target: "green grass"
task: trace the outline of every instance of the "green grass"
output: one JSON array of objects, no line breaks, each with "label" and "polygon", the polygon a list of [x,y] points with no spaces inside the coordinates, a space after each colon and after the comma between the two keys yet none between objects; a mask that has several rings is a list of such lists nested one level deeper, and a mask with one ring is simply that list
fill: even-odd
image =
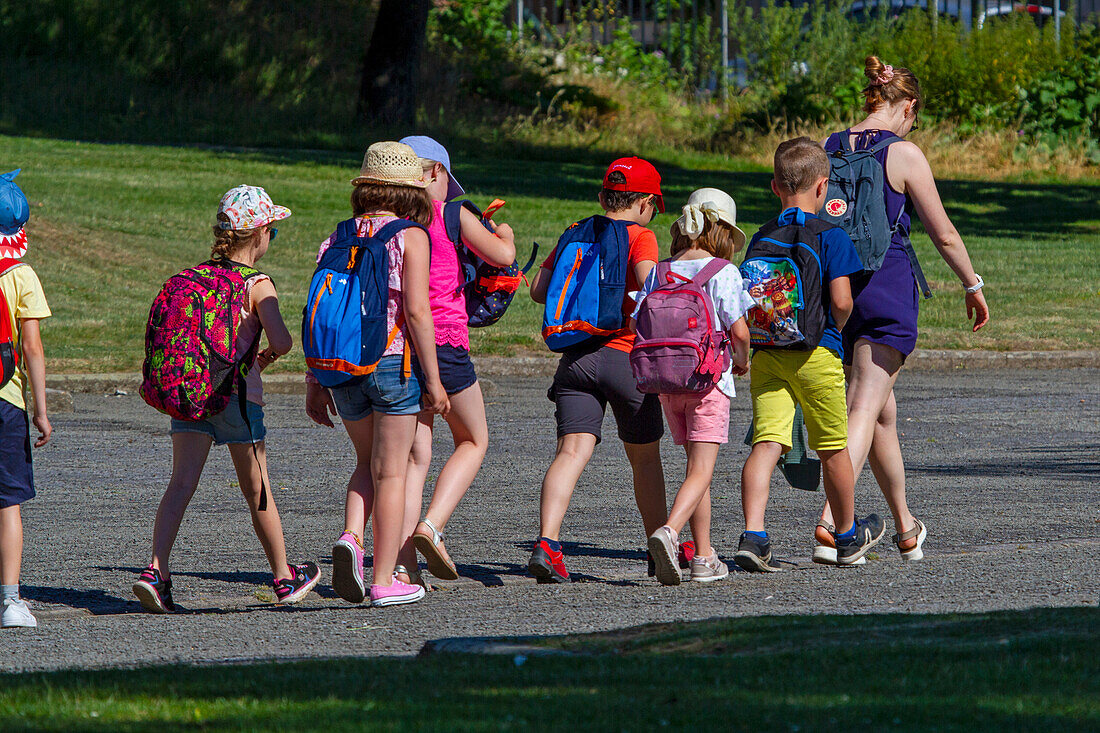
[{"label": "green grass", "polygon": [[962,615],[897,615],[746,618],[652,626],[599,635],[552,639],[543,643],[577,652],[569,656],[491,656],[439,655],[415,659],[370,659],[222,666],[0,675],[0,715],[5,731],[34,730],[260,729],[307,730],[369,729],[392,730],[588,730],[709,729],[767,731],[823,730],[1000,731],[1010,730],[1089,731],[1100,728],[1100,639],[1095,632],[1097,608],[1072,608]]},{"label": "green grass", "polygon": [[[167,276],[207,256],[214,210],[223,191],[242,182],[263,186],[295,212],[261,266],[276,279],[287,324],[296,332],[317,245],[349,212],[349,180],[358,169],[360,154],[277,149],[245,150],[105,144],[0,136],[0,159],[25,169],[19,180],[32,203],[28,260],[40,274],[55,315],[43,328],[53,372],[137,370],[141,363],[144,325],[153,296]],[[971,334],[965,324],[960,287],[922,233],[914,239],[938,296],[922,306],[920,347],[929,348],[1040,349],[1100,347],[1100,331],[1084,325],[1100,304],[1100,267],[1094,254],[1100,250],[1100,186],[944,181],[940,191],[986,282],[994,320],[981,334]],[[526,148],[523,157],[494,157],[491,149],[455,162],[456,173],[477,202],[499,195],[509,201],[501,216],[516,228],[521,258],[536,239],[547,253],[562,230],[575,219],[598,211],[595,196],[607,157],[584,150]],[[777,212],[766,171],[741,161],[696,155],[655,158],[664,178],[670,211],[653,224],[663,248],[678,204],[697,186],[725,188],[738,200],[740,218],[749,233]],[[521,292],[502,323],[472,335],[477,353],[504,353],[541,348],[539,309]],[[304,368],[300,350],[278,365],[282,372]]]}]

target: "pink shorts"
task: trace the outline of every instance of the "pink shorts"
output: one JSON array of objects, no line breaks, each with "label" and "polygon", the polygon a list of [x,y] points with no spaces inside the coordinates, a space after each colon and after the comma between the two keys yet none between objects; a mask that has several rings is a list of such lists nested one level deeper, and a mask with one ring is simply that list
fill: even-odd
[{"label": "pink shorts", "polygon": [[687,394],[660,395],[660,401],[675,445],[683,445],[688,441],[724,444],[728,442],[728,436],[730,416],[730,398],[716,387],[703,395]]}]

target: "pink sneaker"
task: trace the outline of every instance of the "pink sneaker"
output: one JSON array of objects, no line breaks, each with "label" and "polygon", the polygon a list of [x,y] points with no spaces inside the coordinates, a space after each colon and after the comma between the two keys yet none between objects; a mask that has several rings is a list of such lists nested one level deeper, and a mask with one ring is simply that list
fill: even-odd
[{"label": "pink sneaker", "polygon": [[395,578],[390,586],[372,585],[370,589],[371,605],[377,607],[414,603],[424,597],[425,589],[419,585],[412,585],[401,582]]},{"label": "pink sneaker", "polygon": [[334,591],[343,599],[352,603],[361,603],[366,599],[367,591],[363,576],[364,550],[357,536],[353,533],[344,531],[333,547],[332,553],[333,565],[333,578],[332,583]]}]

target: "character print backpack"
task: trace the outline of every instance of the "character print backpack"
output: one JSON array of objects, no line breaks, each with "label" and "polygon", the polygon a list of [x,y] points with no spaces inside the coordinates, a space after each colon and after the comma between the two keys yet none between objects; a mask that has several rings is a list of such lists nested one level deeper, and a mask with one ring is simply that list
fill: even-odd
[{"label": "character print backpack", "polygon": [[[16,344],[17,336],[13,331],[11,324],[13,312],[8,303],[2,291],[0,291],[0,387],[5,386],[12,378],[18,365],[19,357]],[[14,269],[25,264],[11,258],[1,258],[0,263],[0,277]]]},{"label": "character print backpack", "polygon": [[254,361],[260,334],[244,353],[237,350],[237,338],[240,313],[245,305],[246,283],[263,274],[256,269],[226,260],[212,260],[170,277],[153,302],[147,324],[141,395],[149,405],[179,420],[198,421],[215,415],[225,410],[236,385],[243,415],[246,397],[244,378]]},{"label": "character print backpack", "polygon": [[818,234],[834,226],[821,219],[806,218],[800,211],[792,225],[781,225],[775,220],[764,225],[749,245],[740,269],[745,280],[745,288],[755,304],[746,314],[752,348],[781,348],[811,350],[817,346],[824,333],[827,319],[824,302],[824,276]]},{"label": "character print backpack", "polygon": [[[360,237],[354,218],[339,223],[333,243],[323,254],[311,279],[302,324],[302,342],[307,364],[314,376],[325,387],[340,386],[373,372],[385,351],[393,342],[403,325],[401,318],[387,334],[389,259],[385,243],[409,227],[425,228],[411,221],[400,219],[389,222],[371,236]],[[405,348],[406,373],[409,373],[410,351]]]},{"label": "character print backpack", "polygon": [[625,222],[598,215],[576,222],[561,235],[557,246],[547,293],[543,322],[543,338],[551,351],[562,352],[589,342],[614,336],[624,327],[623,302],[625,296],[629,249],[629,236]]},{"label": "character print backpack", "polygon": [[[876,271],[881,268],[894,233],[899,227],[900,219],[891,223],[887,217],[884,191],[885,171],[874,155],[902,139],[893,134],[865,149],[856,150],[851,147],[849,135],[846,131],[837,135],[841,148],[829,152],[830,170],[825,204],[818,215],[824,220],[843,229],[851,238],[865,270]],[[905,245],[916,280],[926,298],[931,297],[931,292],[911,244],[906,236]]]},{"label": "character print backpack", "polygon": [[691,279],[673,272],[669,261],[660,261],[655,268],[656,287],[641,302],[636,321],[636,338],[630,356],[631,365],[640,391],[644,393],[672,394],[687,393],[702,394],[714,387],[731,363],[729,346],[720,324],[713,321],[713,301],[702,286],[730,263],[724,259],[714,258]]},{"label": "character print backpack", "polygon": [[475,328],[493,325],[502,317],[513,299],[521,280],[526,282],[526,274],[535,263],[538,247],[536,242],[528,263],[521,269],[516,261],[504,268],[497,267],[485,261],[462,243],[460,218],[461,210],[466,208],[476,215],[488,231],[496,233],[491,217],[506,204],[502,199],[495,199],[483,213],[472,202],[464,200],[448,202],[443,208],[443,218],[447,236],[457,248],[464,279],[460,288],[464,293],[469,326]]}]

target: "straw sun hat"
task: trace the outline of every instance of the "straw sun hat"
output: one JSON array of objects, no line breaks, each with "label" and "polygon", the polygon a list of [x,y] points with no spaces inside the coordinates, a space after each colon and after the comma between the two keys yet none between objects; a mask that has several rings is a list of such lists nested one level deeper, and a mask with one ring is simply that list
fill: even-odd
[{"label": "straw sun hat", "polygon": [[350,182],[354,185],[369,183],[420,188],[425,188],[428,184],[423,179],[423,171],[420,159],[410,146],[398,142],[386,141],[372,144],[366,151],[360,174]]}]

